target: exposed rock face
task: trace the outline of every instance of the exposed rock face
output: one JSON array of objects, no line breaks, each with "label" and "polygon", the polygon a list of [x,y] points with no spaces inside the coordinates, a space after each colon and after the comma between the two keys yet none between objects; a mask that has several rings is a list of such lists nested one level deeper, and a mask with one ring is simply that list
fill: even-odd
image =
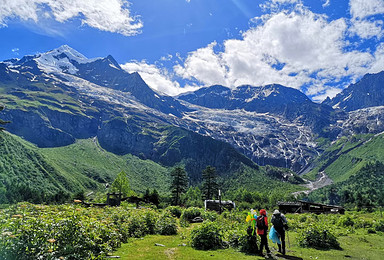
[{"label": "exposed rock face", "polygon": [[351,111],[359,109],[371,107],[384,105],[384,71],[376,74],[368,74],[363,77],[360,81],[346,88],[334,98],[325,100],[323,103],[334,107],[342,109],[346,111]]},{"label": "exposed rock face", "polygon": [[[118,154],[130,153],[168,165],[186,161],[188,167],[194,171],[208,164],[221,168],[225,173],[232,165],[231,156],[236,158],[237,162],[251,165],[250,161],[240,156],[232,147],[244,154],[258,164],[286,167],[299,172],[323,151],[317,149],[316,138],[325,137],[333,140],[341,136],[359,133],[377,133],[383,131],[384,108],[380,107],[372,108],[364,108],[373,105],[384,105],[383,91],[384,72],[373,75],[368,75],[359,82],[344,91],[332,100],[329,99],[322,104],[316,104],[298,90],[278,85],[270,85],[258,87],[243,86],[233,89],[217,85],[179,96],[180,101],[174,98],[156,93],[144,82],[138,73],[126,73],[111,56],[105,58],[89,59],[67,46],[63,46],[55,50],[34,56],[26,56],[19,60],[10,60],[0,64],[0,87],[4,95],[0,96],[0,102],[6,104],[6,110],[0,117],[14,122],[6,126],[8,130],[42,147],[60,146],[69,144],[80,138],[88,138],[98,136],[101,145],[108,150]],[[362,107],[362,109],[349,112],[340,109],[352,110]]]},{"label": "exposed rock face", "polygon": [[12,122],[7,126],[7,130],[15,134],[23,137],[27,140],[34,143],[40,147],[54,147],[68,145],[74,142],[75,138],[70,134],[61,130],[61,129],[53,127],[48,118],[49,117],[44,117],[36,111],[8,110],[4,118]]},{"label": "exposed rock face", "polygon": [[227,144],[183,129],[163,124],[155,124],[142,121],[138,118],[132,117],[130,118],[118,118],[105,122],[98,132],[98,139],[101,146],[107,150],[111,151],[118,154],[133,154],[145,159],[149,159],[160,163],[167,166],[172,166],[178,163],[185,163],[187,170],[190,174],[191,181],[199,181],[201,171],[208,165],[215,166],[220,174],[224,174],[239,166],[242,163],[251,167],[258,167],[252,161],[237,152],[234,148]]},{"label": "exposed rock face", "polygon": [[316,104],[301,92],[295,89],[274,84],[265,86],[257,87],[247,85],[238,87],[232,90],[222,86],[217,85],[210,87],[201,89],[194,92],[179,96],[179,99],[184,100],[192,104],[198,105],[202,107],[229,110],[242,110],[252,112],[273,114],[292,121],[296,121],[312,128],[315,133],[320,133],[324,127],[328,126],[334,120],[334,110],[327,105]]}]

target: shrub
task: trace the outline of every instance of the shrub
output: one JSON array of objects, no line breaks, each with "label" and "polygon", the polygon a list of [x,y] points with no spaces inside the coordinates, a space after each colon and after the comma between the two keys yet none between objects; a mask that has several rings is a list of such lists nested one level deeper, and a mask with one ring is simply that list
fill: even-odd
[{"label": "shrub", "polygon": [[307,221],[307,216],[306,215],[302,215],[301,217],[300,215],[299,222],[303,223]]},{"label": "shrub", "polygon": [[354,226],[355,222],[351,217],[346,215],[347,216],[344,216],[340,217],[339,222],[338,220],[338,225],[344,227]]},{"label": "shrub", "polygon": [[191,246],[196,249],[203,250],[207,250],[223,248],[224,247],[223,236],[223,235],[217,223],[209,221],[207,221],[198,226],[192,230],[191,235]]},{"label": "shrub", "polygon": [[340,249],[340,245],[336,238],[325,226],[319,225],[310,225],[309,227],[299,232],[298,242],[300,246],[305,247],[309,247],[319,249]]},{"label": "shrub", "polygon": [[253,230],[251,226],[248,226],[247,231],[247,233],[242,235],[239,239],[239,247],[240,251],[246,253],[250,254],[254,254],[258,253],[258,247],[256,242],[257,240],[256,236],[257,238],[256,230],[253,235]]},{"label": "shrub", "polygon": [[202,209],[194,207],[189,208],[185,209],[180,218],[181,221],[186,221],[190,222],[196,217],[198,217],[202,215]]},{"label": "shrub", "polygon": [[173,216],[179,218],[180,218],[181,214],[182,214],[182,210],[180,206],[170,206],[165,209],[172,213]]},{"label": "shrub", "polygon": [[218,218],[218,213],[217,213],[214,211],[204,211],[201,213],[201,217],[205,220],[214,221]]},{"label": "shrub", "polygon": [[166,212],[157,220],[156,225],[157,232],[162,235],[173,235],[177,234],[177,226],[175,218],[170,214]]},{"label": "shrub", "polygon": [[150,211],[146,211],[146,212],[142,214],[144,214],[144,218],[146,230],[145,234],[155,234],[156,232],[157,215],[153,210]]},{"label": "shrub", "polygon": [[378,220],[380,221],[376,222],[374,226],[375,226],[375,230],[378,231],[384,232],[384,220]]}]

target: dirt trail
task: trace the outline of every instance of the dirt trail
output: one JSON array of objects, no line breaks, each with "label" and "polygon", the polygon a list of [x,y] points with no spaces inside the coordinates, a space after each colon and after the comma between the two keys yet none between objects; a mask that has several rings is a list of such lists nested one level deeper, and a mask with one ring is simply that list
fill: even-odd
[{"label": "dirt trail", "polygon": [[296,196],[302,193],[303,193],[307,195],[313,191],[318,189],[332,184],[333,182],[331,178],[329,178],[323,171],[319,173],[319,175],[315,181],[310,181],[308,180],[306,184],[302,185],[307,188],[309,189],[305,191],[300,191],[292,193],[295,197]]}]

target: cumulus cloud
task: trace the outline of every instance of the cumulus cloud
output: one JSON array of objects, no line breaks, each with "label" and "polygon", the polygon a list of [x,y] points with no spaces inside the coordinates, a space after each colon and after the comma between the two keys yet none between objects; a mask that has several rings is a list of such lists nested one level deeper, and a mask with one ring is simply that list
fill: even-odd
[{"label": "cumulus cloud", "polygon": [[179,83],[173,79],[173,75],[168,72],[165,68],[160,69],[159,67],[153,64],[149,64],[145,61],[131,61],[120,66],[129,73],[138,72],[146,83],[153,89],[161,93],[167,94],[168,95],[173,96],[189,91],[197,90],[197,86],[185,86],[181,88]]},{"label": "cumulus cloud", "polygon": [[354,20],[350,30],[351,33],[355,34],[364,39],[367,39],[375,37],[378,38],[378,39],[382,37],[384,33],[383,28],[383,21],[378,21],[358,20]]},{"label": "cumulus cloud", "polygon": [[214,48],[218,43],[214,42],[205,47],[199,49],[189,54],[183,65],[177,65],[173,68],[177,75],[185,79],[195,79],[202,83],[206,85],[219,84],[227,85],[228,83],[226,77],[227,72],[223,62],[222,58],[214,52]]},{"label": "cumulus cloud", "polygon": [[129,36],[139,33],[143,25],[141,21],[136,17],[132,16],[129,9],[129,2],[125,0],[0,0],[0,25],[5,26],[10,19],[32,20],[37,23],[43,19],[53,19],[61,23],[63,23],[76,18],[80,20],[82,24],[104,31],[107,31],[124,35]]},{"label": "cumulus cloud", "polygon": [[284,11],[263,16],[260,25],[243,33],[242,39],[231,39],[224,42],[224,51],[214,53],[215,42],[205,47],[190,53],[183,64],[178,65],[174,68],[176,73],[180,76],[187,79],[195,79],[205,85],[220,84],[235,87],[243,84],[262,85],[277,83],[300,89],[304,86],[303,90],[315,100],[324,99],[327,95],[332,97],[338,93],[341,89],[330,85],[343,82],[346,78],[352,82],[369,71],[375,64],[375,68],[380,67],[380,59],[368,52],[358,51],[349,46],[345,37],[348,29],[347,21],[343,18],[329,22],[326,16],[316,14],[304,8],[300,8],[290,12]]},{"label": "cumulus cloud", "polygon": [[382,0],[350,0],[350,12],[353,18],[357,18],[361,19],[370,16],[378,14],[383,14],[384,12],[384,1]]},{"label": "cumulus cloud", "polygon": [[351,21],[352,25],[349,32],[360,37],[360,38],[367,39],[375,37],[379,39],[384,35],[383,20],[376,20],[371,17],[380,14],[384,14],[384,0],[350,0],[350,13],[352,17]]}]

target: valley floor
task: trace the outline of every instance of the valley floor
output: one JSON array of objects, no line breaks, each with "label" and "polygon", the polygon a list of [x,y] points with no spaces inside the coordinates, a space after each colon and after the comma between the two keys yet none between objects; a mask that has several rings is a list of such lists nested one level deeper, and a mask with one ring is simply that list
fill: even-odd
[{"label": "valley floor", "polygon": [[359,230],[354,233],[338,237],[342,250],[319,250],[300,247],[297,242],[297,233],[293,231],[288,233],[289,237],[289,244],[286,238],[287,248],[287,254],[284,256],[277,252],[277,245],[272,243],[269,239],[269,244],[272,254],[269,258],[256,255],[247,255],[232,248],[226,249],[202,251],[204,250],[196,250],[187,245],[190,229],[199,224],[196,224],[188,229],[184,228],[180,230],[179,234],[172,236],[150,235],[142,238],[132,240],[128,243],[122,245],[113,255],[118,256],[122,259],[164,259],[196,260],[207,259],[229,260],[252,259],[288,259],[292,260],[309,259],[322,259],[326,260],[331,259],[382,260],[384,253],[384,234],[367,234],[365,230]]}]

